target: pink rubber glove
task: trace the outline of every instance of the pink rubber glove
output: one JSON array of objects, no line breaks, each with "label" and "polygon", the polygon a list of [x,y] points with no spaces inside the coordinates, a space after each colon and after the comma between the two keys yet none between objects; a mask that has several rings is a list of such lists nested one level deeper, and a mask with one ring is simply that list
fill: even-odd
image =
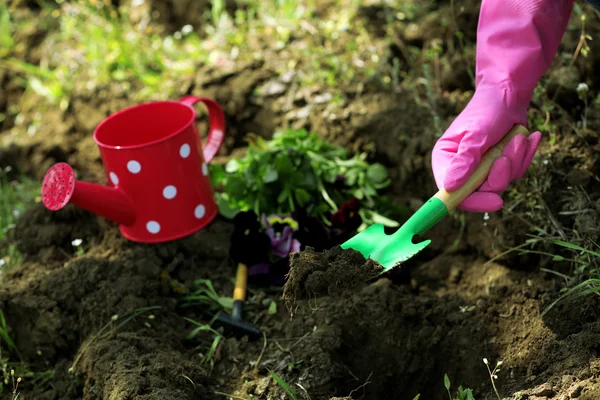
[{"label": "pink rubber glove", "polygon": [[[527,125],[527,110],[536,84],[549,67],[557,52],[568,22],[573,5],[573,0],[483,0],[478,21],[476,64],[476,90],[469,103],[434,146],[432,157],[433,172],[437,186],[450,191],[460,188],[471,175],[488,149],[498,143],[515,124]],[[541,138],[541,132],[535,132],[528,137],[519,135],[509,142],[500,158],[495,161],[485,183],[459,205],[460,209],[473,212],[493,212],[502,208],[503,201],[500,195],[512,181],[519,179],[524,175],[532,160]]]}]

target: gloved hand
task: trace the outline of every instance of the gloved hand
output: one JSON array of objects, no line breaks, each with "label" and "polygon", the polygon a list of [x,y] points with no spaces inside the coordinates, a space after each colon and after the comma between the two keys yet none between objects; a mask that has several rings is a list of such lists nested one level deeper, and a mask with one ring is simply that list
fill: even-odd
[{"label": "gloved hand", "polygon": [[[536,84],[549,67],[556,54],[569,19],[574,0],[483,0],[478,21],[476,64],[476,89],[471,101],[435,144],[431,160],[437,188],[453,191],[461,187],[471,175],[488,149],[498,143],[515,124],[527,125],[527,109]],[[530,164],[541,138],[541,132],[535,132],[528,137],[519,134],[508,143],[501,157],[495,161],[485,183],[459,205],[460,209],[473,212],[493,212],[502,208],[503,201],[500,195],[512,181],[519,179],[523,176]]]}]

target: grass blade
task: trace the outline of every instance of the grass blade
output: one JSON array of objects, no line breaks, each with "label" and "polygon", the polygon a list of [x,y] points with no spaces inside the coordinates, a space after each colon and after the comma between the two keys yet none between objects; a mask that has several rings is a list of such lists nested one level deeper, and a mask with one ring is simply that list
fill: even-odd
[{"label": "grass blade", "polygon": [[297,396],[293,390],[289,385],[288,383],[284,381],[281,377],[274,372],[270,370],[267,369],[273,378],[285,391],[291,398],[293,400],[297,400]]},{"label": "grass blade", "polygon": [[584,252],[592,255],[596,257],[600,257],[600,253],[589,250],[586,249],[580,246],[574,244],[559,240],[552,240],[553,243],[570,249]]},{"label": "grass blade", "polygon": [[[600,279],[589,279],[575,286],[564,293],[557,299],[553,302],[541,313],[541,317],[548,313],[556,304],[571,296],[579,297],[600,291]],[[582,291],[576,295],[573,295],[589,285],[595,286],[594,288]]]}]

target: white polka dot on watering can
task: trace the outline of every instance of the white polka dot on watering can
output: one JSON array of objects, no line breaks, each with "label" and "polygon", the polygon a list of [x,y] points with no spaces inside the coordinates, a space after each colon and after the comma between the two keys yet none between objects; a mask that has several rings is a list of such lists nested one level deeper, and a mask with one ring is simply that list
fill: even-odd
[{"label": "white polka dot on watering can", "polygon": [[155,221],[149,221],[146,226],[148,231],[153,234],[155,234],[159,232],[161,228],[159,223]]},{"label": "white polka dot on watering can", "polygon": [[204,163],[202,163],[202,172],[205,177],[208,173],[208,168],[206,164]]},{"label": "white polka dot on watering can", "polygon": [[189,145],[187,144],[183,144],[180,148],[180,152],[179,150],[180,155],[182,158],[186,158],[190,155],[191,149]]},{"label": "white polka dot on watering can", "polygon": [[132,160],[127,163],[127,167],[130,172],[136,174],[140,172],[141,170],[141,165],[138,161],[134,160]]},{"label": "white polka dot on watering can", "polygon": [[177,190],[175,186],[171,185],[167,186],[163,189],[163,196],[167,199],[172,199],[176,196],[177,192]]},{"label": "white polka dot on watering can", "polygon": [[205,214],[205,206],[201,204],[196,207],[194,211],[194,214],[197,219],[201,219]]},{"label": "white polka dot on watering can", "polygon": [[113,172],[109,172],[111,173],[109,174],[111,182],[115,185],[118,185],[119,181],[119,179],[117,175]]}]

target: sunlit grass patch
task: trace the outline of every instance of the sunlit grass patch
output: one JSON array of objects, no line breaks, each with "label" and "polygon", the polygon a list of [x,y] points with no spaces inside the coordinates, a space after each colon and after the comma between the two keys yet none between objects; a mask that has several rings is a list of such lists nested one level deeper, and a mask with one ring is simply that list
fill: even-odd
[{"label": "sunlit grass patch", "polygon": [[117,82],[125,93],[139,100],[154,97],[167,98],[176,90],[172,81],[184,73],[192,73],[200,61],[207,58],[199,36],[190,25],[171,35],[163,36],[145,20],[135,23],[130,20],[128,9],[115,7],[110,1],[78,0],[70,2],[57,1],[58,6],[47,2],[41,17],[55,21],[57,29],[51,31],[41,47],[41,60],[39,65],[32,65],[15,58],[9,58],[2,62],[3,66],[22,73],[27,79],[26,85],[44,97],[52,104],[59,105],[61,109],[67,109],[72,92],[93,91],[99,86]]}]

